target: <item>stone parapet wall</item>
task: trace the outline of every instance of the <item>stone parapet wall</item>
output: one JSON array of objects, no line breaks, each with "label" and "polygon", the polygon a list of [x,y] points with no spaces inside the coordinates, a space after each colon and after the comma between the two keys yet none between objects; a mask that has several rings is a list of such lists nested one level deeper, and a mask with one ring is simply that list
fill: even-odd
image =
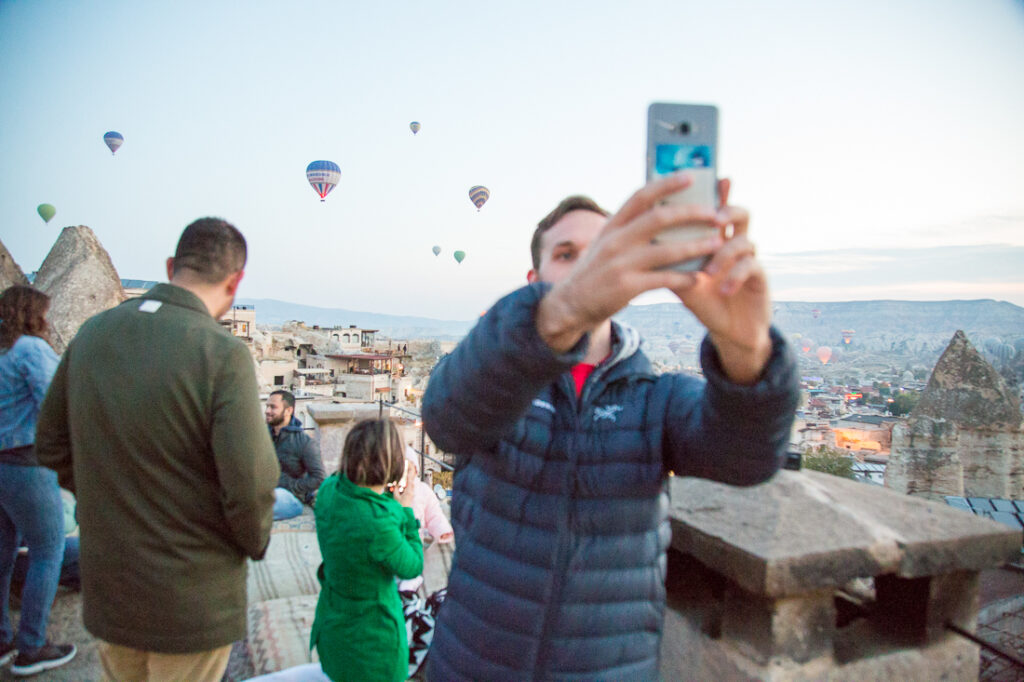
[{"label": "stone parapet wall", "polygon": [[978,615],[978,572],[1017,557],[1021,548],[1021,533],[946,505],[819,473],[783,471],[766,484],[742,489],[697,479],[672,479],[670,487],[673,536],[667,579],[668,605],[662,658],[664,679],[797,680],[891,679],[976,679],[979,661],[978,646],[947,630],[947,622],[973,632]]},{"label": "stone parapet wall", "polygon": [[337,471],[345,439],[355,424],[363,420],[378,418],[380,409],[376,403],[333,403],[329,404],[312,404],[307,407],[307,412],[316,424],[319,435],[322,461],[328,474],[332,474]]}]

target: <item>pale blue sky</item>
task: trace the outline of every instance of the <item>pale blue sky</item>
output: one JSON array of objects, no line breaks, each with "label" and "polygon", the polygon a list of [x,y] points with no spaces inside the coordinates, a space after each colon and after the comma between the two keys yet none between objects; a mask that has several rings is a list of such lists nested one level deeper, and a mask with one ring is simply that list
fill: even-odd
[{"label": "pale blue sky", "polygon": [[[389,313],[469,319],[525,280],[530,234],[537,221],[566,194],[586,193],[613,209],[642,183],[646,108],[654,100],[714,103],[721,109],[721,171],[735,180],[734,200],[752,211],[751,230],[780,300],[997,298],[1024,305],[1024,3],[1014,0],[829,3],[799,1],[578,3],[332,2],[67,2],[0,0],[0,237],[25,271],[37,269],[63,225],[86,224],[95,230],[123,278],[158,279],[184,225],[202,215],[219,215],[237,224],[250,240],[250,262],[240,296]],[[331,159],[342,168],[342,181],[322,205],[304,178],[305,166],[314,159]],[[491,188],[491,200],[478,214],[466,194],[475,183]],[[101,140],[107,129],[122,132],[126,143],[113,158]],[[58,215],[46,226],[34,211],[42,201],[56,205]],[[962,268],[946,247],[963,246]],[[460,266],[450,256],[458,248],[469,254]],[[407,127],[412,119],[424,126],[415,138]]]}]

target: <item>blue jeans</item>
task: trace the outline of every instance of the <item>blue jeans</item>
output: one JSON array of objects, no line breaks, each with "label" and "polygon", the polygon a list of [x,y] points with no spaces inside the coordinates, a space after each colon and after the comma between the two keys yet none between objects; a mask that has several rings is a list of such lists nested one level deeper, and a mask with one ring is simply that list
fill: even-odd
[{"label": "blue jeans", "polygon": [[283,488],[274,488],[275,500],[273,510],[273,517],[274,521],[292,518],[303,513],[303,505],[291,492]]},{"label": "blue jeans", "polygon": [[[76,590],[80,590],[80,570],[79,566],[80,540],[79,536],[66,536],[59,581],[59,585]],[[13,583],[25,583],[29,564],[29,557],[19,552],[16,560],[12,578]]]},{"label": "blue jeans", "polygon": [[29,563],[22,594],[21,616],[15,645],[19,651],[32,652],[45,644],[49,612],[55,597],[60,575],[65,543],[63,509],[55,471],[39,466],[20,466],[0,463],[0,642],[10,642],[13,637],[8,605],[11,578],[19,545],[24,544],[29,549]]}]

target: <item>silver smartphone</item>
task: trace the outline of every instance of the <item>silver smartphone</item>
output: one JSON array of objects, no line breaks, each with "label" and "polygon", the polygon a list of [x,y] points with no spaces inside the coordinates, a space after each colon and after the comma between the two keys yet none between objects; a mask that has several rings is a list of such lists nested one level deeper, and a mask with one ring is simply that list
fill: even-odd
[{"label": "silver smartphone", "polygon": [[[714,105],[704,105],[655,102],[650,105],[648,111],[646,173],[647,182],[681,170],[687,170],[693,177],[693,184],[686,189],[667,198],[662,202],[704,206],[713,209],[718,205],[717,176],[718,138],[718,111]],[[687,226],[662,231],[654,241],[659,242],[699,240],[716,234],[717,227]],[[679,271],[695,271],[703,268],[710,257],[702,257],[669,266]]]}]

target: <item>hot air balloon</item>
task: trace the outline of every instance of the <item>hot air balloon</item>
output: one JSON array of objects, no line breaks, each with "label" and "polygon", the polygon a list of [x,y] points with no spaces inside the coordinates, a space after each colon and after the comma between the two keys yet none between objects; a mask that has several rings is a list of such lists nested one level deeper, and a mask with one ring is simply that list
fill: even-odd
[{"label": "hot air balloon", "polygon": [[119,133],[115,131],[109,131],[104,134],[103,140],[111,151],[112,155],[117,151],[119,147],[123,144],[124,140],[123,136]]},{"label": "hot air balloon", "polygon": [[37,208],[37,212],[43,220],[47,223],[54,217],[56,210],[54,206],[49,204],[44,203],[39,205]]},{"label": "hot air balloon", "polygon": [[312,161],[307,167],[306,172],[307,179],[313,188],[319,195],[321,202],[324,202],[326,195],[330,193],[337,184],[340,179],[340,167],[336,164],[330,161],[322,160]]},{"label": "hot air balloon", "polygon": [[460,250],[456,250],[453,255],[456,261],[461,264],[464,259],[466,255],[464,251]]},{"label": "hot air balloon", "polygon": [[442,250],[440,246],[436,245],[432,247],[432,251],[435,256],[438,256],[441,251]]},{"label": "hot air balloon", "polygon": [[855,333],[854,330],[842,330],[841,333],[844,344],[849,345]]},{"label": "hot air balloon", "polygon": [[420,130],[421,126],[421,125],[418,121],[414,121],[409,124],[409,126],[411,130],[414,135]]},{"label": "hot air balloon", "polygon": [[469,196],[473,204],[477,207],[478,211],[486,202],[489,198],[489,190],[483,186],[472,186],[469,191]]},{"label": "hot air balloon", "polygon": [[813,340],[805,337],[805,338],[801,339],[801,350],[806,353],[810,351],[815,345]]},{"label": "hot air balloon", "polygon": [[812,315],[814,319],[818,319],[820,316],[821,311],[818,309],[812,309]]},{"label": "hot air balloon", "polygon": [[830,347],[826,346],[822,346],[817,349],[816,354],[819,360],[823,365],[828,363],[832,355],[832,351]]}]

